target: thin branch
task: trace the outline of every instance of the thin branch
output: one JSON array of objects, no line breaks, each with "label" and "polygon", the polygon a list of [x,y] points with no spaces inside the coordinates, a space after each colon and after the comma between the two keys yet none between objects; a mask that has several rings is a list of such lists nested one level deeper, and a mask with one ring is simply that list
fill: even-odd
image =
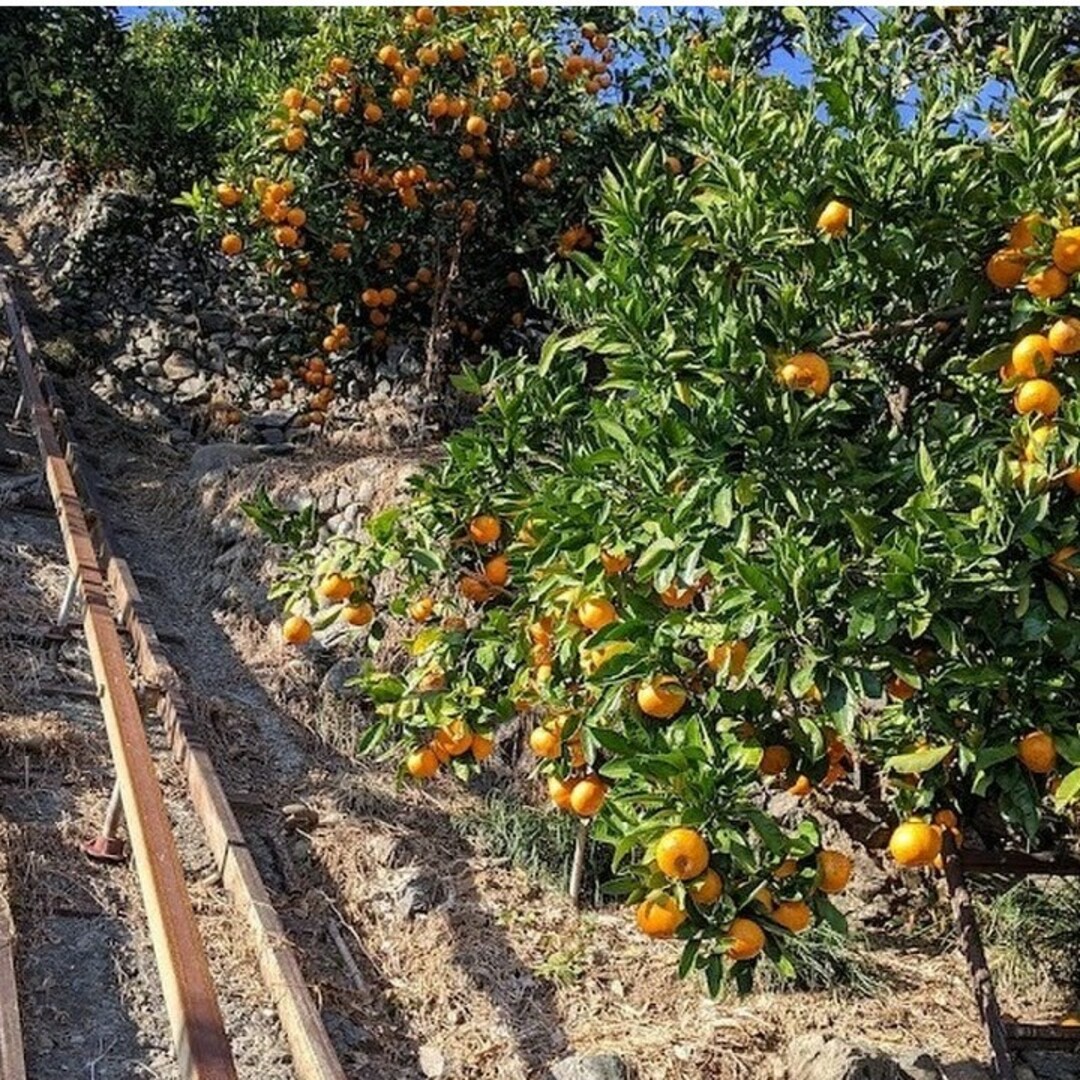
[{"label": "thin branch", "polygon": [[[969,312],[968,306],[957,306],[903,319],[893,323],[870,327],[865,329],[839,333],[821,344],[821,349],[834,349],[849,345],[870,341],[885,339],[933,326],[938,322],[956,323],[964,320]],[[989,300],[984,306],[984,310],[999,310],[1011,307],[1011,299],[1004,298]]]}]

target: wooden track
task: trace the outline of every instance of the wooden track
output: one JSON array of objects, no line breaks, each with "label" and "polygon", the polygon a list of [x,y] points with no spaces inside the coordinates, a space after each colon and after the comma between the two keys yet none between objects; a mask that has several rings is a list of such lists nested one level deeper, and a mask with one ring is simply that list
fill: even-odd
[{"label": "wooden track", "polygon": [[14,938],[14,928],[6,898],[0,896],[0,1077],[4,1080],[26,1080],[19,1010],[13,958]]},{"label": "wooden track", "polygon": [[[236,1073],[202,942],[199,936],[117,626],[120,621],[131,640],[138,670],[157,706],[221,877],[249,928],[257,953],[262,977],[278,1012],[299,1080],[344,1080],[344,1073],[206,748],[194,734],[179,678],[162,649],[125,559],[119,556],[86,471],[46,376],[35,366],[36,345],[1,277],[0,300],[7,320],[23,397],[44,464],[72,572],[77,575],[84,604],[84,633],[98,684],[127,824],[182,1076],[194,1080],[230,1080]],[[22,1062],[16,1005],[10,1023],[7,999],[15,1003],[13,971],[9,995],[3,961],[11,955],[0,919],[0,1076],[5,1080],[25,1080],[8,1060]]]}]

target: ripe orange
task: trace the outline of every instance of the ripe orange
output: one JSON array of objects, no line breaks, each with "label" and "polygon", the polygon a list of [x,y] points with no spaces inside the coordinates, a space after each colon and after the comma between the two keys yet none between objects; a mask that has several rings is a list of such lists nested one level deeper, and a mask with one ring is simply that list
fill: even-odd
[{"label": "ripe orange", "polygon": [[573,779],[561,779],[554,775],[547,777],[547,791],[550,799],[557,808],[564,811],[571,811],[571,793],[577,781]]},{"label": "ripe orange", "polygon": [[749,650],[747,643],[741,640],[737,640],[733,642],[716,644],[707,647],[707,662],[712,671],[721,671],[726,665],[729,676],[739,677],[744,673],[746,660]]},{"label": "ripe orange", "polygon": [[1017,745],[1018,757],[1028,770],[1037,774],[1046,774],[1053,770],[1056,763],[1057,753],[1053,738],[1044,731],[1034,731],[1020,738]]},{"label": "ripe orange", "polygon": [[228,233],[223,236],[220,244],[221,250],[226,256],[234,256],[239,254],[243,249],[243,240],[237,233]]},{"label": "ripe orange", "polygon": [[934,814],[932,820],[933,824],[952,830],[959,828],[959,820],[956,814],[953,810],[947,808],[937,810]]},{"label": "ripe orange", "polygon": [[1008,247],[1020,250],[1026,250],[1035,245],[1035,236],[1032,228],[1041,221],[1041,216],[1035,212],[1025,214],[1011,226],[1008,238]]},{"label": "ripe orange", "polygon": [[466,599],[475,604],[482,604],[487,602],[496,594],[484,577],[474,574],[464,574],[459,581],[459,592]]},{"label": "ripe orange", "polygon": [[423,6],[417,8],[414,14],[415,21],[422,26],[430,26],[434,24],[436,17],[434,9],[428,6]]},{"label": "ripe orange", "polygon": [[232,184],[226,183],[219,183],[215,190],[218,199],[222,206],[228,207],[232,207],[240,203],[244,197],[242,191]]},{"label": "ripe orange", "polygon": [[591,817],[597,814],[605,801],[608,790],[608,786],[597,775],[591,774],[576,782],[571,790],[570,801],[571,808],[579,817]]},{"label": "ripe orange", "polygon": [[287,225],[283,225],[274,229],[274,239],[277,244],[282,247],[295,247],[298,241],[299,235],[294,227]]},{"label": "ripe orange", "polygon": [[812,920],[812,911],[804,901],[780,901],[770,913],[770,918],[793,934],[801,933],[808,928]]},{"label": "ripe orange", "polygon": [[562,740],[558,732],[545,725],[534,728],[529,737],[530,748],[539,757],[544,759],[553,760],[561,754]]},{"label": "ripe orange", "polygon": [[838,200],[830,200],[822,210],[817,220],[817,228],[831,237],[840,237],[846,234],[851,218],[851,208],[843,202]]},{"label": "ripe orange", "polygon": [[351,595],[354,589],[353,582],[339,574],[334,573],[323,579],[318,588],[319,594],[325,598],[334,601],[338,601],[346,599]]},{"label": "ripe orange", "polygon": [[791,766],[792,758],[790,750],[782,745],[770,745],[764,749],[761,760],[758,766],[758,771],[764,776],[774,776],[783,773]]},{"label": "ripe orange", "polygon": [[850,879],[854,863],[850,857],[840,852],[826,849],[819,852],[817,858],[818,873],[817,882],[821,891],[830,894],[839,893],[846,887]]},{"label": "ripe orange", "polygon": [[605,573],[609,576],[616,576],[624,572],[631,564],[631,558],[623,552],[613,552],[601,551],[600,558]]},{"label": "ripe orange", "polygon": [[666,832],[658,841],[655,852],[656,861],[660,871],[670,878],[686,881],[701,876],[708,867],[709,849],[704,839],[696,830],[685,827],[677,827]]},{"label": "ripe orange", "polygon": [[1014,407],[1019,414],[1027,414],[1036,412],[1046,417],[1051,417],[1055,415],[1061,403],[1061,394],[1053,383],[1044,379],[1036,378],[1024,382],[1018,387],[1014,396]]},{"label": "ripe orange", "polygon": [[664,939],[671,938],[686,919],[686,913],[679,907],[675,898],[666,894],[660,894],[642,901],[637,907],[635,917],[638,928],[649,937],[656,939]]},{"label": "ripe orange", "polygon": [[489,583],[494,586],[504,586],[510,578],[510,569],[508,560],[505,555],[499,554],[488,560],[484,565],[484,576]]},{"label": "ripe orange", "polygon": [[921,820],[913,819],[899,824],[891,835],[889,843],[889,852],[899,865],[906,868],[916,868],[931,865],[941,850],[941,833],[931,825]]},{"label": "ripe orange", "polygon": [[307,136],[305,131],[302,127],[296,126],[292,126],[287,129],[282,137],[282,145],[285,150],[290,152],[294,152],[300,149],[305,145]]},{"label": "ripe orange", "polygon": [[375,614],[373,606],[369,602],[365,601],[357,605],[349,605],[343,608],[340,616],[343,621],[355,626],[367,626],[374,620]]},{"label": "ripe orange", "polygon": [[1080,352],[1080,319],[1073,316],[1065,316],[1054,323],[1048,332],[1047,337],[1049,344],[1054,351],[1061,355],[1071,355]]},{"label": "ripe orange", "polygon": [[364,106],[363,114],[365,121],[370,124],[377,124],[383,117],[383,109],[375,102],[369,102]]},{"label": "ripe orange", "polygon": [[1060,231],[1055,237],[1052,248],[1052,256],[1055,267],[1062,273],[1067,275],[1080,271],[1080,227],[1075,226]]},{"label": "ripe orange", "polygon": [[754,958],[763,950],[765,943],[765,934],[759,924],[750,919],[739,917],[732,922],[727,931],[726,936],[729,942],[727,953],[728,958],[734,961],[748,960]]},{"label": "ripe orange", "polygon": [[379,49],[377,55],[379,62],[388,67],[393,67],[401,63],[401,56],[399,50],[391,44],[386,44]]},{"label": "ripe orange", "polygon": [[1014,345],[1011,355],[1012,366],[1015,373],[1025,379],[1029,379],[1044,375],[1052,368],[1055,357],[1055,351],[1046,337],[1040,334],[1027,334]]},{"label": "ripe orange", "polygon": [[303,106],[304,100],[304,95],[302,91],[296,88],[292,87],[283,92],[282,99],[282,103],[288,110],[298,110]]},{"label": "ripe orange", "polygon": [[450,59],[456,62],[463,60],[466,54],[466,46],[460,41],[454,40],[449,46],[447,51]]},{"label": "ripe orange", "polygon": [[792,875],[798,871],[798,863],[793,859],[787,858],[772,872],[772,876],[777,880],[781,880]]},{"label": "ripe orange", "polygon": [[437,753],[441,751],[451,757],[461,756],[471,748],[473,736],[466,724],[460,720],[456,720],[438,730],[431,744]]},{"label": "ripe orange", "polygon": [[474,758],[478,762],[486,760],[492,753],[494,744],[493,740],[488,736],[477,733],[472,736],[471,748],[470,748]]},{"label": "ripe orange", "polygon": [[1022,279],[1028,260],[1022,251],[1012,248],[1006,248],[996,252],[991,256],[986,265],[986,273],[988,278],[995,287],[1001,289],[1010,289],[1019,284]]},{"label": "ripe orange", "polygon": [[298,615],[293,615],[286,619],[282,627],[282,635],[287,644],[304,644],[312,638],[312,627],[307,619]]},{"label": "ripe orange", "polygon": [[486,134],[488,127],[487,121],[484,118],[477,115],[473,115],[468,118],[465,125],[467,133],[476,138],[482,137]]},{"label": "ripe orange", "polygon": [[1071,468],[1065,475],[1064,480],[1066,485],[1073,494],[1080,494],[1080,468]]},{"label": "ripe orange", "polygon": [[637,702],[640,709],[647,716],[662,719],[670,719],[680,711],[687,699],[687,693],[675,675],[656,675],[638,685]]},{"label": "ripe orange", "polygon": [[418,599],[411,604],[408,610],[410,617],[417,622],[425,622],[431,617],[434,611],[434,600],[429,595]]},{"label": "ripe orange", "polygon": [[411,751],[406,760],[406,769],[411,776],[417,779],[427,779],[435,775],[438,771],[440,763],[436,753],[428,746]]},{"label": "ripe orange", "polygon": [[805,352],[794,355],[781,366],[779,373],[779,379],[788,389],[809,391],[812,396],[820,396],[827,391],[831,378],[829,366],[821,356],[812,352]]},{"label": "ripe orange", "polygon": [[690,606],[695,600],[698,590],[696,586],[683,587],[678,583],[673,581],[660,595],[661,602],[667,607],[678,609]]},{"label": "ripe orange", "polygon": [[549,69],[545,66],[541,65],[530,69],[528,77],[531,85],[535,88],[539,89],[545,87],[549,80]]},{"label": "ripe orange", "polygon": [[690,896],[699,907],[710,906],[718,901],[723,892],[723,879],[714,869],[708,868],[702,877],[688,883],[687,890]]},{"label": "ripe orange", "polygon": [[1045,269],[1029,276],[1025,280],[1026,287],[1031,294],[1037,298],[1048,300],[1057,299],[1067,291],[1069,280],[1068,275],[1056,265],[1051,265]]},{"label": "ripe orange", "polygon": [[593,632],[598,631],[618,620],[618,614],[611,602],[602,597],[591,597],[582,602],[577,609],[577,618],[584,627]]},{"label": "ripe orange", "polygon": [[412,92],[409,88],[401,86],[394,89],[390,95],[391,104],[400,109],[405,109],[411,107],[413,96]]},{"label": "ripe orange", "polygon": [[469,523],[468,530],[471,540],[480,545],[487,545],[495,543],[501,534],[501,525],[498,519],[489,515],[481,515],[476,517]]},{"label": "ripe orange", "polygon": [[295,299],[305,299],[308,295],[308,287],[306,283],[302,281],[293,281],[290,286],[290,292]]}]

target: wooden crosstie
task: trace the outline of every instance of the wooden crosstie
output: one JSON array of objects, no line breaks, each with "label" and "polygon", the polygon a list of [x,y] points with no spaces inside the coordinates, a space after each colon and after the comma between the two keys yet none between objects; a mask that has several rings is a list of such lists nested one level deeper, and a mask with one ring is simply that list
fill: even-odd
[{"label": "wooden crosstie", "polygon": [[990,1053],[990,1066],[995,1080],[1017,1080],[1011,1052],[1025,1049],[1048,1050],[1080,1053],[1080,1026],[1010,1022],[1003,1020],[987,962],[967,880],[966,874],[996,874],[1019,878],[1035,875],[1066,877],[1080,877],[1080,860],[1052,855],[1035,855],[1013,851],[992,852],[957,849],[947,829],[943,838],[943,856],[946,881],[963,952],[971,974],[977,1006]]}]

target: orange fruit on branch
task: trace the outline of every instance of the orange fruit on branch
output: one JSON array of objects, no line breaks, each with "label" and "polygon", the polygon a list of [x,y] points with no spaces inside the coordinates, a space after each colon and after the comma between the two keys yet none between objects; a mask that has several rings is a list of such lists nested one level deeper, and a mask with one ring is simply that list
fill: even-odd
[{"label": "orange fruit on branch", "polygon": [[598,631],[618,620],[618,614],[613,604],[603,597],[591,597],[582,602],[577,609],[577,616],[582,626],[593,632]]},{"label": "orange fruit on branch", "polygon": [[1055,352],[1061,355],[1072,355],[1080,352],[1080,319],[1073,316],[1065,316],[1054,323],[1048,332],[1047,337],[1048,343]]},{"label": "orange fruit on branch", "polygon": [[790,750],[784,745],[769,745],[764,750],[757,770],[764,776],[776,776],[788,770],[792,763],[792,756]]},{"label": "orange fruit on branch", "polygon": [[574,783],[570,796],[570,807],[580,817],[591,817],[597,814],[605,801],[608,790],[607,784],[596,775],[592,774]]},{"label": "orange fruit on branch", "polygon": [[812,919],[812,911],[804,901],[780,901],[770,913],[770,919],[794,934],[799,934],[810,926]]},{"label": "orange fruit on branch", "polygon": [[1034,731],[1025,735],[1018,741],[1017,748],[1018,757],[1021,762],[1030,772],[1038,774],[1046,774],[1052,771],[1056,763],[1057,753],[1053,738],[1048,733],[1041,731]]},{"label": "orange fruit on branch", "polygon": [[648,898],[640,903],[636,910],[635,917],[638,928],[649,937],[656,939],[665,939],[673,937],[686,918],[686,914],[679,906],[675,898],[666,894],[661,894],[652,898]]},{"label": "orange fruit on branch", "polygon": [[831,237],[841,237],[846,234],[851,218],[851,208],[845,203],[839,200],[830,200],[821,211],[817,220],[817,228]]},{"label": "orange fruit on branch", "polygon": [[436,732],[432,745],[436,752],[441,751],[451,757],[461,756],[471,748],[473,737],[472,733],[464,722],[456,719]]},{"label": "orange fruit on branch", "polygon": [[548,795],[554,805],[559,809],[565,811],[571,811],[571,793],[577,780],[571,779],[562,779],[554,775],[547,777],[547,789]]},{"label": "orange fruit on branch", "polygon": [[469,535],[474,542],[482,546],[495,543],[501,535],[501,525],[498,519],[490,515],[481,515],[472,519],[468,527]]},{"label": "orange fruit on branch", "polygon": [[424,622],[431,618],[434,611],[434,600],[429,596],[418,599],[411,604],[408,610],[410,618],[417,622]]},{"label": "orange fruit on branch", "polygon": [[656,861],[660,871],[670,878],[684,881],[699,877],[707,870],[709,859],[709,849],[704,839],[696,830],[686,827],[677,827],[666,832],[658,841],[655,852]]},{"label": "orange fruit on branch", "polygon": [[656,675],[640,684],[637,691],[637,703],[642,713],[653,718],[669,719],[675,716],[683,707],[687,698],[687,692],[675,675]]},{"label": "orange fruit on branch", "polygon": [[368,602],[364,601],[356,605],[349,605],[343,608],[341,614],[342,621],[354,626],[367,626],[375,619],[375,612],[373,606]]},{"label": "orange fruit on branch", "polygon": [[1026,287],[1030,294],[1039,299],[1050,300],[1057,299],[1067,291],[1070,278],[1056,265],[1052,265],[1025,278]]},{"label": "orange fruit on branch", "polygon": [[996,252],[991,256],[986,265],[986,274],[988,278],[995,287],[1001,289],[1011,289],[1018,285],[1022,279],[1028,262],[1027,257],[1020,250],[1013,248],[1006,248]]},{"label": "orange fruit on branch", "polygon": [[851,858],[843,853],[827,849],[819,852],[817,858],[818,873],[817,878],[817,884],[821,891],[830,894],[839,893],[846,887],[850,880],[854,864]]},{"label": "orange fruit on branch", "polygon": [[631,566],[631,560],[629,556],[622,552],[613,552],[601,551],[600,558],[605,574],[609,576],[616,576],[621,574]]},{"label": "orange fruit on branch", "polygon": [[505,555],[499,554],[488,560],[484,565],[484,577],[491,585],[499,587],[506,585],[510,575],[509,561]]},{"label": "orange fruit on branch", "polygon": [[740,677],[744,672],[749,649],[747,642],[740,640],[734,642],[715,644],[708,647],[706,655],[709,667],[714,671],[721,671],[726,665],[728,674],[733,677]]},{"label": "orange fruit on branch", "polygon": [[286,643],[295,645],[307,643],[312,638],[312,628],[310,622],[304,617],[294,614],[286,619],[282,627],[282,634]]},{"label": "orange fruit on branch", "polygon": [[820,355],[812,352],[803,352],[793,356],[782,365],[779,372],[779,379],[784,386],[792,390],[806,390],[813,396],[822,396],[830,386],[831,376],[828,364]]},{"label": "orange fruit on branch", "polygon": [[1028,334],[1019,340],[1012,349],[1011,360],[1014,373],[1025,379],[1030,379],[1044,375],[1054,366],[1055,351],[1046,337],[1040,334]]},{"label": "orange fruit on branch", "polygon": [[889,843],[889,852],[898,865],[907,868],[917,868],[931,865],[940,853],[942,840],[940,831],[924,821],[916,819],[912,819],[897,826],[891,835]]},{"label": "orange fruit on branch", "polygon": [[1022,415],[1037,413],[1045,417],[1053,417],[1061,405],[1061,394],[1053,383],[1044,379],[1036,378],[1025,381],[1017,389],[1014,396],[1014,408]]},{"label": "orange fruit on branch", "polygon": [[530,748],[540,758],[552,760],[560,756],[562,748],[562,740],[560,734],[547,725],[535,727],[529,737]]},{"label": "orange fruit on branch", "polygon": [[736,917],[730,925],[726,933],[728,944],[726,955],[733,961],[749,960],[760,954],[765,945],[765,934],[759,924],[752,920],[744,917]]},{"label": "orange fruit on branch", "polygon": [[1052,247],[1052,257],[1055,268],[1060,272],[1067,275],[1080,271],[1080,227],[1075,226],[1060,231],[1055,237]]},{"label": "orange fruit on branch", "polygon": [[326,599],[333,601],[340,601],[348,598],[354,590],[353,582],[339,574],[335,573],[325,578],[318,587],[319,594]]},{"label": "orange fruit on branch", "polygon": [[242,251],[244,246],[242,238],[237,233],[228,233],[223,236],[220,245],[222,253],[228,256],[233,256],[237,255]]},{"label": "orange fruit on branch", "polygon": [[706,907],[715,904],[720,898],[723,892],[723,881],[719,873],[709,867],[701,877],[688,883],[687,890],[690,896],[699,907]]},{"label": "orange fruit on branch", "polygon": [[406,760],[406,769],[411,776],[417,779],[427,779],[435,775],[438,771],[440,763],[436,753],[428,747],[424,747],[411,751]]}]

